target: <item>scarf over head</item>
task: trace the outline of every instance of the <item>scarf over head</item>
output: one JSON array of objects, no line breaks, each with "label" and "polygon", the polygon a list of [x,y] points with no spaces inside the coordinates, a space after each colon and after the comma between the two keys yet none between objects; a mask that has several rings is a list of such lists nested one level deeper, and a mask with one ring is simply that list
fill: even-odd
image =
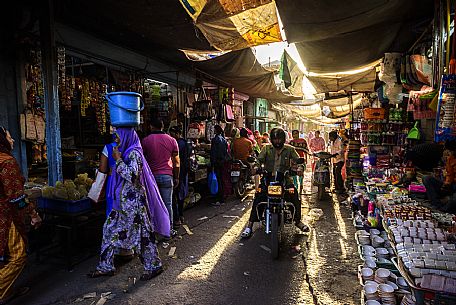
[{"label": "scarf over head", "polygon": [[6,130],[4,127],[0,126],[0,162],[13,158],[11,151],[11,145],[6,138]]},{"label": "scarf over head", "polygon": [[[122,159],[125,161],[130,153],[135,150],[141,156],[142,164],[142,170],[140,173],[140,182],[145,187],[147,200],[147,208],[154,231],[164,236],[170,236],[170,221],[168,212],[160,195],[158,187],[153,175],[145,158],[143,152],[139,137],[132,127],[119,127],[116,131],[120,139],[119,151],[122,153]],[[113,199],[113,209],[120,210],[120,194],[122,182],[122,178],[114,168],[112,172],[109,193]]]}]

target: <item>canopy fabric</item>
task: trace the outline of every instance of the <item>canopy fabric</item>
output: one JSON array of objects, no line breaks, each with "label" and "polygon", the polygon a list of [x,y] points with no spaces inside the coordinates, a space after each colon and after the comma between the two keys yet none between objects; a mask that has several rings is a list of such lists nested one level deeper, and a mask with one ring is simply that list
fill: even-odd
[{"label": "canopy fabric", "polygon": [[279,75],[283,81],[287,90],[293,95],[298,96],[303,96],[303,83],[304,73],[300,69],[297,64],[285,50],[284,51],[281,60]]},{"label": "canopy fabric", "polygon": [[[334,99],[323,100],[321,103],[322,106],[335,107],[348,105],[350,103],[349,98],[350,97],[346,96],[345,97]],[[361,99],[362,95],[360,94],[355,94],[357,95],[353,95],[352,97],[354,101],[360,99]]]},{"label": "canopy fabric", "polygon": [[252,97],[260,97],[265,98],[271,101],[276,101],[287,102],[298,99],[300,97],[285,95],[276,86],[274,78],[274,73],[266,70],[259,64],[252,50],[250,48],[228,53],[213,59],[193,63],[195,67],[216,77],[231,85],[237,90],[246,94]]},{"label": "canopy fabric", "polygon": [[277,0],[277,7],[283,23],[288,42],[295,43],[302,60],[308,71],[320,73],[329,72],[339,72],[357,69],[381,58],[385,52],[404,52],[415,42],[433,18],[433,11],[434,0],[391,0],[387,1],[369,0],[362,1],[356,0],[332,0],[324,1],[302,0]]},{"label": "canopy fabric", "polygon": [[[351,113],[351,106],[349,102],[347,97],[347,104],[339,106],[337,106],[329,107],[333,115],[333,117],[337,117],[338,118],[343,117]],[[363,96],[359,95],[355,98],[353,98],[353,109],[354,109],[361,105],[363,101],[362,97]]]},{"label": "canopy fabric", "polygon": [[238,50],[259,45],[282,41],[276,10],[275,1],[271,0],[232,0],[228,1],[218,0],[180,0],[184,8],[194,21],[195,24],[201,31],[213,47],[221,51],[227,51]]},{"label": "canopy fabric", "polygon": [[299,115],[303,116],[307,118],[314,118],[321,117],[321,109],[319,104],[314,104],[316,105],[308,106],[291,106],[289,107],[293,107],[293,111],[297,113]]},{"label": "canopy fabric", "polygon": [[374,88],[376,77],[376,72],[375,68],[373,68],[368,70],[354,74],[345,74],[323,75],[312,75],[307,76],[308,79],[314,87],[318,94],[319,93],[335,92],[343,90],[346,91],[369,92],[375,92]]}]

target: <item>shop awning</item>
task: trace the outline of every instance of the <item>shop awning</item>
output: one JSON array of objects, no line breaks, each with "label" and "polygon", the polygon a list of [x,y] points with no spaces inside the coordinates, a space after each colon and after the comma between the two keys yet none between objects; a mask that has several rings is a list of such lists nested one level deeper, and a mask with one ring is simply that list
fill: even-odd
[{"label": "shop awning", "polygon": [[196,68],[214,76],[233,86],[237,90],[247,94],[251,97],[260,97],[265,98],[271,101],[289,102],[300,98],[300,97],[286,95],[277,88],[274,78],[274,73],[263,68],[258,62],[252,50],[250,48],[228,53],[213,59],[193,63]]},{"label": "shop awning", "polygon": [[333,75],[325,74],[319,74],[309,75],[308,78],[311,83],[314,87],[318,93],[322,93],[342,91],[374,92],[374,87],[376,78],[376,74],[375,67],[368,69],[368,70],[353,74],[331,74]]},{"label": "shop awning", "polygon": [[302,0],[277,0],[277,5],[287,38],[290,43],[295,43],[302,60],[308,71],[320,73],[329,72],[338,72],[358,69],[383,57],[385,52],[403,52],[408,50],[430,23],[433,17],[433,11],[434,0],[400,0],[380,1],[338,0],[324,1]]}]

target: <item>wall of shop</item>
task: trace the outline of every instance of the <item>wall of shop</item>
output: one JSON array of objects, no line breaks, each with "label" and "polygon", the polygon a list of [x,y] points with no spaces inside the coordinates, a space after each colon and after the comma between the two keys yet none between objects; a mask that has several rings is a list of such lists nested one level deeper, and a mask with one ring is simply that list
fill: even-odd
[{"label": "wall of shop", "polygon": [[420,122],[421,126],[420,127],[422,134],[422,140],[429,143],[434,141],[435,123],[435,119],[421,119]]},{"label": "wall of shop", "polygon": [[21,109],[18,109],[18,89],[16,85],[19,80],[20,82],[20,75],[18,78],[16,71],[16,53],[6,51],[0,52],[0,106],[2,110],[0,113],[0,125],[8,129],[15,141],[15,147],[13,151],[13,155],[20,164],[25,176],[27,173],[27,165],[25,147],[21,141],[21,136],[19,122],[19,114]]},{"label": "wall of shop", "polygon": [[[256,98],[255,101],[255,116],[258,117],[262,117],[267,118],[268,116],[268,102],[266,99],[260,98]],[[254,128],[255,130],[259,130],[260,132],[264,132],[268,131],[268,127],[266,125],[268,124],[264,124],[264,121],[257,119],[256,118]]]},{"label": "wall of shop", "polygon": [[80,57],[84,57],[89,60],[103,65],[124,66],[144,70],[145,73],[151,73],[151,77],[156,80],[175,85],[179,82],[181,84],[195,85],[196,80],[194,76],[187,73],[177,72],[178,68],[126,49],[119,46],[97,38],[64,25],[56,23],[56,30],[57,34],[56,36],[57,42],[63,44],[67,49],[67,53],[72,56],[72,49],[74,54]]}]

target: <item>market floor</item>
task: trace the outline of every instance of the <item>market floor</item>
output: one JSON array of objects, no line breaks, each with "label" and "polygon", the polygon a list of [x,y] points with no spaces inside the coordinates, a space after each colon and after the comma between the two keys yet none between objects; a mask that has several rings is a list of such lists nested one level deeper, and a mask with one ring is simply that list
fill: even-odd
[{"label": "market floor", "polygon": [[[240,240],[239,236],[248,219],[252,196],[247,197],[242,201],[232,199],[225,206],[213,207],[206,203],[202,203],[186,211],[186,218],[192,234],[181,229],[182,238],[176,238],[166,249],[159,245],[166,272],[149,282],[138,281],[142,270],[138,259],[119,267],[117,276],[107,278],[89,279],[85,275],[96,266],[97,258],[92,258],[76,266],[71,273],[62,266],[48,263],[37,265],[31,262],[17,282],[33,287],[29,294],[13,301],[11,305],[75,304],[86,305],[99,303],[101,293],[111,292],[106,304],[197,304],[201,305],[210,304],[355,304],[360,303],[357,275],[357,266],[360,262],[354,238],[354,230],[348,208],[330,199],[317,204],[311,191],[308,172],[306,178],[303,199],[303,216],[312,208],[323,209],[323,216],[315,223],[310,234],[300,234],[292,228],[288,231],[278,260],[272,260],[268,251],[269,241],[261,229],[256,227],[255,233],[249,240]],[[173,245],[177,248],[172,258],[168,254]],[[96,298],[86,295],[96,291]]]}]

